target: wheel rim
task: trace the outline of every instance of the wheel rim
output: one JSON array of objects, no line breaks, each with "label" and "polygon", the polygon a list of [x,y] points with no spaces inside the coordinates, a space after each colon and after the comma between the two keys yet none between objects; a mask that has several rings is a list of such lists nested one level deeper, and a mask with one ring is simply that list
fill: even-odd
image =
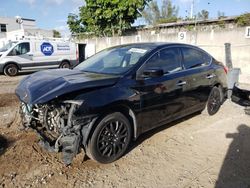
[{"label": "wheel rim", "polygon": [[219,110],[220,106],[220,95],[219,91],[214,90],[211,94],[209,98],[208,105],[208,111],[210,114],[214,114],[215,113]]},{"label": "wheel rim", "polygon": [[62,66],[62,68],[69,68],[69,64],[68,63],[64,63]]},{"label": "wheel rim", "polygon": [[124,148],[126,148],[128,137],[128,130],[126,126],[123,122],[116,120],[117,121],[112,121],[105,124],[102,130],[101,130],[97,140],[97,148],[99,153],[104,157],[112,157],[117,155],[123,152]]},{"label": "wheel rim", "polygon": [[7,73],[10,75],[14,75],[18,72],[17,71],[16,67],[12,66],[11,66],[7,68]]}]

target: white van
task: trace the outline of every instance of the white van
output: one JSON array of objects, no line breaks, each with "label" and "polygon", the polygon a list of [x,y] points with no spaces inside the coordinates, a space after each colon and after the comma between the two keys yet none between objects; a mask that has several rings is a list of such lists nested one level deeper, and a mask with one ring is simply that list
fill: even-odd
[{"label": "white van", "polygon": [[74,67],[78,62],[78,54],[77,45],[74,43],[66,41],[58,41],[36,40],[22,40],[11,47],[0,55],[0,73],[4,73],[6,75],[11,76],[15,76],[19,71],[32,70],[36,70],[54,68],[67,68]]}]

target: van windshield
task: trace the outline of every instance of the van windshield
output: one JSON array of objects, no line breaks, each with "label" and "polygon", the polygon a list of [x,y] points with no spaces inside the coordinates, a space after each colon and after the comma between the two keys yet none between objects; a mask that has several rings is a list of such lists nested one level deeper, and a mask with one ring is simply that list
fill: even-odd
[{"label": "van windshield", "polygon": [[16,44],[18,42],[9,41],[11,42],[9,42],[6,44],[1,48],[0,47],[0,52],[4,52],[8,50]]},{"label": "van windshield", "polygon": [[132,46],[123,46],[111,48],[102,51],[94,55],[88,59],[84,61],[74,68],[82,71],[98,73],[107,74],[116,74],[120,75],[123,74],[133,67],[133,66],[139,62],[140,58],[144,56],[149,50],[152,50],[148,47],[140,47],[134,46],[130,45]]}]

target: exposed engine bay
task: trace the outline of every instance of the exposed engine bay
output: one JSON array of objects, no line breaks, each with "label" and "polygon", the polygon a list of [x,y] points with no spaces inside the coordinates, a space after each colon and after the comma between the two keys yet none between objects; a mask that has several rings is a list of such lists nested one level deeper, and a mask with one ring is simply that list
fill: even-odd
[{"label": "exposed engine bay", "polygon": [[28,105],[24,103],[21,103],[20,111],[22,120],[25,127],[29,127],[37,131],[40,136],[40,143],[43,147],[49,151],[54,152],[62,152],[62,156],[63,162],[67,165],[71,164],[73,159],[80,150],[80,145],[81,147],[83,139],[82,135],[86,132],[81,132],[86,129],[82,127],[89,127],[93,116],[79,117],[76,116],[75,113],[81,104],[75,101],[65,101],[60,103],[58,102],[52,102],[48,104],[42,104]]}]

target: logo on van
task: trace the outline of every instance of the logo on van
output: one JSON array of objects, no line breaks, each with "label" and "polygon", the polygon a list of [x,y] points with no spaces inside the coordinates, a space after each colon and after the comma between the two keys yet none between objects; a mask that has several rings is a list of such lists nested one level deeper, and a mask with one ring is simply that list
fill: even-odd
[{"label": "logo on van", "polygon": [[43,42],[45,43],[42,43],[41,47],[41,51],[45,56],[49,56],[53,54],[54,52],[53,46],[49,43],[47,42]]}]

